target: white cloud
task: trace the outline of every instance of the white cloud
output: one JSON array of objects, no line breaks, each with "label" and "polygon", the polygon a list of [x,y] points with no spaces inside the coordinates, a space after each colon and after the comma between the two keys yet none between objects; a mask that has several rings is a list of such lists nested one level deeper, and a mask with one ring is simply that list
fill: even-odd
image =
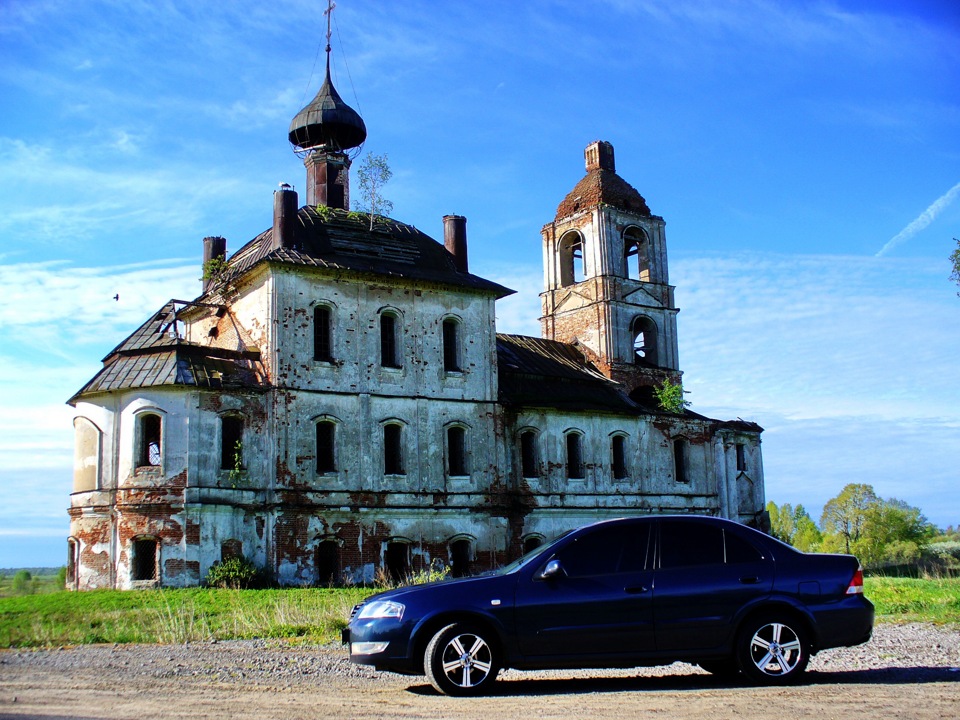
[{"label": "white cloud", "polygon": [[895,247],[909,240],[927,227],[947,208],[960,196],[960,183],[958,183],[936,200],[916,218],[891,239],[876,253],[876,257],[882,257]]}]

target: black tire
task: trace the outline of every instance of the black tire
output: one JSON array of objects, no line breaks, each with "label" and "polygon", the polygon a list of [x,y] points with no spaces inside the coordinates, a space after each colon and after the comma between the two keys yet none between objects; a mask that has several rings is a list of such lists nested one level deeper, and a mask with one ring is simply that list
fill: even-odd
[{"label": "black tire", "polygon": [[743,674],[753,683],[767,685],[781,685],[796,682],[802,675],[809,660],[810,644],[805,627],[792,616],[773,613],[755,617],[744,624],[738,639],[737,658]]},{"label": "black tire", "polygon": [[720,679],[727,680],[735,680],[740,674],[740,668],[735,658],[731,657],[729,658],[717,658],[698,661],[698,665],[704,670]]},{"label": "black tire", "polygon": [[501,663],[498,649],[489,632],[465,623],[455,623],[445,627],[435,634],[426,648],[424,659],[424,668],[427,679],[439,693],[454,696],[473,696],[485,694],[493,683],[500,669]]}]

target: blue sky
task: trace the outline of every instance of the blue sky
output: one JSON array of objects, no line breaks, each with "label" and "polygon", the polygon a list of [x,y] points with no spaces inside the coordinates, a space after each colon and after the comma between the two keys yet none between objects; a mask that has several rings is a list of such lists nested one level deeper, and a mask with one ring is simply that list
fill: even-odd
[{"label": "blue sky", "polygon": [[[614,143],[618,170],[666,221],[671,281],[677,288],[681,367],[694,411],[724,419],[740,417],[762,424],[768,500],[804,504],[817,520],[823,504],[849,482],[871,483],[881,496],[905,499],[941,526],[960,524],[960,305],[946,259],[960,233],[960,8],[954,0],[802,2],[649,0],[378,2],[339,0],[334,23],[334,80],[342,96],[363,115],[369,132],[364,152],[386,153],[395,176],[384,192],[394,203],[394,216],[441,238],[443,214],[467,215],[472,270],[520,291],[497,306],[500,331],[538,334],[542,226],[583,173],[583,148],[597,138]],[[324,22],[321,2],[182,2],[171,0],[0,0],[0,436],[0,567],[63,564],[72,469],[72,414],[65,400],[96,372],[104,355],[166,300],[198,295],[202,237],[223,234],[231,252],[271,224],[273,189],[284,180],[302,189],[306,173],[285,139],[290,119],[315,93],[322,79]]]}]

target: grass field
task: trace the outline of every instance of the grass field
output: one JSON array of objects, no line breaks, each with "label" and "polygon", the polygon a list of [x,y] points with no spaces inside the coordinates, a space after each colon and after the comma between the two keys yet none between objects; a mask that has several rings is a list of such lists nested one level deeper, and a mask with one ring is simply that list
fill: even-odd
[{"label": "grass field", "polygon": [[[352,606],[374,590],[350,589],[217,590],[195,588],[186,590],[57,592],[0,597],[0,648],[62,646],[90,643],[181,643],[191,641],[264,637],[316,643],[336,642]],[[960,626],[960,579],[922,579],[871,577],[866,580],[866,594],[877,607],[877,622],[934,622]]]}]

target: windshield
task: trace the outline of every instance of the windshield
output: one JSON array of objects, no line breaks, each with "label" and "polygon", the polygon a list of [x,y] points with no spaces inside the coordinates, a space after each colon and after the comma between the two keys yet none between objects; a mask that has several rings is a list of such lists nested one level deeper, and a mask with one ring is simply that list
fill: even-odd
[{"label": "windshield", "polygon": [[520,557],[504,566],[489,573],[491,575],[505,575],[516,571],[536,558],[549,551],[569,534],[573,530],[568,530],[550,542],[532,549]]}]

